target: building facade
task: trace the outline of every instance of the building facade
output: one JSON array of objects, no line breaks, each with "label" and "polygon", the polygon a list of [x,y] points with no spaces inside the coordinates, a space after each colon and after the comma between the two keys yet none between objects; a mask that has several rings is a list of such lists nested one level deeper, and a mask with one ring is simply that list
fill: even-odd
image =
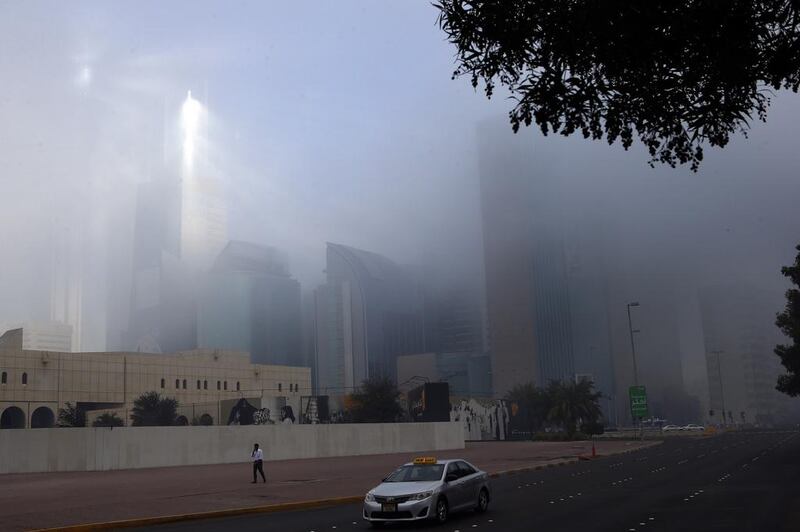
[{"label": "building facade", "polygon": [[177,399],[180,405],[179,413],[187,418],[203,418],[204,422],[216,424],[228,422],[223,407],[224,401],[245,398],[266,402],[267,398],[284,398],[299,405],[301,395],[310,395],[311,377],[309,368],[252,364],[247,353],[218,350],[198,350],[168,354],[150,354],[130,352],[70,353],[22,349],[22,332],[18,329],[6,333],[0,339],[0,428],[41,428],[54,426],[60,409],[68,402],[87,412],[98,411],[122,412],[126,422],[134,400],[145,392],[153,391]]},{"label": "building facade", "polygon": [[301,334],[302,325],[300,283],[291,277],[285,260],[275,249],[246,242],[231,241],[220,254],[206,277],[198,305],[198,348],[232,349],[249,352],[254,363],[264,364],[295,365],[305,365]]},{"label": "building facade", "polygon": [[775,345],[785,340],[773,325],[775,309],[780,307],[780,294],[775,294],[743,284],[705,286],[699,293],[705,343],[709,397],[709,422],[721,424],[757,424],[761,426],[768,426],[784,421],[790,417],[789,404],[790,399],[775,389],[776,382],[783,369],[777,356],[773,352]]},{"label": "building facade", "polygon": [[[151,180],[139,185],[135,212],[130,321],[123,343],[126,349],[153,352],[173,352],[197,347],[197,297],[205,274],[227,242],[227,212],[222,182],[208,162],[209,139],[207,110],[189,94],[184,101],[179,115],[181,146],[165,146],[164,165]],[[165,139],[174,136],[165,128]]]},{"label": "building facade", "polygon": [[552,212],[548,200],[546,168],[532,155],[530,141],[523,134],[513,135],[505,124],[497,127],[485,126],[479,132],[479,162],[487,312],[494,393],[501,397],[516,385],[532,382],[543,386],[550,380],[573,379],[575,374],[572,341],[570,306],[564,250],[556,213]]},{"label": "building facade", "polygon": [[423,302],[418,284],[410,272],[383,256],[343,245],[329,243],[327,247],[326,284],[317,289],[315,297],[315,319],[317,335],[316,356],[318,393],[334,395],[349,393],[368,377],[383,375],[396,380],[396,356],[424,351]]},{"label": "building facade", "polygon": [[58,322],[24,322],[26,323],[0,325],[0,333],[13,329],[17,329],[21,330],[22,340],[22,349],[29,350],[71,352],[73,343],[73,330],[72,326],[66,323]]},{"label": "building facade", "polygon": [[449,392],[451,396],[460,397],[480,397],[484,398],[492,396],[491,381],[491,363],[488,355],[480,353],[456,352],[452,353],[427,353],[397,356],[397,376],[401,391],[418,385],[422,382],[447,382],[449,386]]}]

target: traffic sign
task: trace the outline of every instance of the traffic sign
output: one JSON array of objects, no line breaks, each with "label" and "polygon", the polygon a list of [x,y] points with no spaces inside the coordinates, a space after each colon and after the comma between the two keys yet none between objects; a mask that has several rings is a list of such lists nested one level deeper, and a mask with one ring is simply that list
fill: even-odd
[{"label": "traffic sign", "polygon": [[634,418],[644,418],[648,416],[648,404],[645,386],[631,386],[629,389],[629,393],[631,413]]}]

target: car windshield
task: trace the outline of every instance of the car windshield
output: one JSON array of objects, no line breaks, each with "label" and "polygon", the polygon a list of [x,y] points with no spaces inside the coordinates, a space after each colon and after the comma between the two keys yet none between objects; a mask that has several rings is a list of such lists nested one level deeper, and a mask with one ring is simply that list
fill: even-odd
[{"label": "car windshield", "polygon": [[428,464],[424,465],[405,465],[396,470],[385,479],[384,482],[410,482],[435,481],[441,479],[444,467],[442,464]]}]

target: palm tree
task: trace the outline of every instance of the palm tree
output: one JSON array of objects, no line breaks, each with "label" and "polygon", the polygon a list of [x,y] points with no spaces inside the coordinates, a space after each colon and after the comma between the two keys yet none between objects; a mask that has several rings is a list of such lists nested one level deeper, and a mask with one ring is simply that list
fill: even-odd
[{"label": "palm tree", "polygon": [[164,397],[154,391],[143,393],[143,394],[134,400],[131,417],[133,426],[167,426],[175,424],[177,416],[178,401],[174,398]]},{"label": "palm tree", "polygon": [[598,402],[602,394],[593,391],[593,382],[581,379],[578,383],[552,381],[548,387],[547,392],[552,402],[549,414],[549,419],[563,426],[570,438],[576,433],[579,423],[594,423],[601,415],[601,410]]},{"label": "palm tree", "polygon": [[120,427],[124,425],[123,420],[118,417],[116,413],[105,412],[100,415],[96,418],[92,424],[93,427]]},{"label": "palm tree", "polygon": [[547,392],[529,382],[529,383],[517,385],[507,393],[506,400],[512,405],[512,409],[516,406],[521,424],[530,432],[531,436],[540,429],[548,419],[549,412],[552,407],[551,399]]},{"label": "palm tree", "polygon": [[84,410],[76,405],[69,402],[65,403],[64,408],[60,408],[58,412],[58,427],[86,427],[86,414]]}]

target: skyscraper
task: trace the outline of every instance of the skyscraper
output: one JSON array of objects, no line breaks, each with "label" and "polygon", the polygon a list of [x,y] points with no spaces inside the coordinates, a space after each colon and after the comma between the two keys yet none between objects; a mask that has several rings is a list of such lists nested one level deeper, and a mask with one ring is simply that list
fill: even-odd
[{"label": "skyscraper", "polygon": [[[188,93],[176,120],[169,119],[172,113],[165,113],[163,170],[151,180],[140,185],[138,190],[134,234],[133,271],[130,325],[124,343],[128,349],[157,352],[178,351],[197,347],[197,295],[204,272],[208,269],[227,241],[227,218],[221,184],[209,162],[208,114],[202,105]],[[177,136],[182,140],[174,145],[167,141]]]},{"label": "skyscraper", "polygon": [[326,284],[317,289],[315,298],[317,339],[317,385],[320,393],[339,394],[349,393],[367,377],[382,375],[396,379],[396,356],[424,351],[423,323],[423,303],[419,288],[412,273],[382,255],[338,244],[327,243]]},{"label": "skyscraper", "polygon": [[516,385],[531,382],[542,386],[549,381],[574,378],[575,372],[572,348],[571,323],[563,242],[557,215],[548,205],[549,186],[545,165],[533,158],[531,142],[523,134],[513,135],[505,124],[497,127],[482,127],[479,133],[479,161],[489,344],[492,361],[492,377],[494,393],[502,396]]},{"label": "skyscraper", "polygon": [[232,349],[249,352],[253,363],[280,365],[303,365],[305,361],[302,353],[300,284],[290,276],[286,262],[275,249],[246,242],[232,241],[223,250],[206,277],[198,305],[198,346],[202,348]]},{"label": "skyscraper", "polygon": [[783,371],[778,358],[773,352],[774,346],[784,340],[773,323],[776,308],[780,308],[780,295],[742,283],[705,286],[699,293],[705,342],[708,380],[710,400],[709,409],[715,413],[708,419],[714,423],[738,424],[742,423],[768,425],[783,421],[787,413],[787,398],[775,389],[777,378]]}]

